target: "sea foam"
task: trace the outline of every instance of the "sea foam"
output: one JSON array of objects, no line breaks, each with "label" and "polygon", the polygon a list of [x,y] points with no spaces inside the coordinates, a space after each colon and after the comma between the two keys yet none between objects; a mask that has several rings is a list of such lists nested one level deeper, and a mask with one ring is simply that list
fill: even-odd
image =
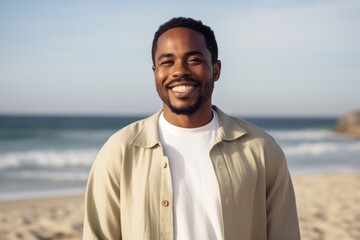
[{"label": "sea foam", "polygon": [[59,168],[70,167],[83,166],[85,167],[90,166],[96,155],[98,149],[74,149],[72,150],[41,150],[15,151],[8,152],[0,154],[0,169],[17,168],[39,168],[43,167],[50,168]]},{"label": "sea foam", "polygon": [[321,142],[317,143],[303,143],[292,146],[287,146],[283,147],[284,152],[289,156],[295,156],[293,155],[300,156],[298,155],[304,156],[304,157],[309,155],[314,156],[327,155],[340,154],[344,156],[348,154],[352,155],[357,153],[359,157],[360,155],[360,142],[348,143]]}]

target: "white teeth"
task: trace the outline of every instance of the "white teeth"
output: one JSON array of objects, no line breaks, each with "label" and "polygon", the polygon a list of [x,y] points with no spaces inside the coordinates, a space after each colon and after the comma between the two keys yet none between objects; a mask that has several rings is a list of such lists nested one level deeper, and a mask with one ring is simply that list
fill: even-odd
[{"label": "white teeth", "polygon": [[194,89],[194,86],[190,85],[179,85],[181,86],[176,86],[172,88],[173,91],[178,92],[184,93],[185,92],[192,91],[190,90]]}]

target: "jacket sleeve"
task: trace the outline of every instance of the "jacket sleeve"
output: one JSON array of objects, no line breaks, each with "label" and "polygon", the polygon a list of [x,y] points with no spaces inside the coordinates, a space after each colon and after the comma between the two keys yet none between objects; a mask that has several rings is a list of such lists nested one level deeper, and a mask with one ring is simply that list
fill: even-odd
[{"label": "jacket sleeve", "polygon": [[85,198],[85,210],[83,234],[83,240],[102,239],[121,239],[120,207],[119,171],[120,167],[119,151],[118,151],[115,143],[110,139],[103,147],[98,154],[94,162],[89,175]]},{"label": "jacket sleeve", "polygon": [[284,154],[280,147],[276,144],[273,154],[270,157],[271,161],[267,167],[267,190],[266,194],[267,214],[267,234],[269,240],[296,240],[300,239],[300,235],[294,190]]}]

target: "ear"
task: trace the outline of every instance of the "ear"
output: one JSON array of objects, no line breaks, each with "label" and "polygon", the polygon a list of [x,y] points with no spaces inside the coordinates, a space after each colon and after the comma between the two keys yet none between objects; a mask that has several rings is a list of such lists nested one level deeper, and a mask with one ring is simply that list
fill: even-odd
[{"label": "ear", "polygon": [[219,79],[221,71],[221,62],[222,61],[218,60],[214,63],[213,64],[213,73],[214,81],[217,81]]},{"label": "ear", "polygon": [[155,72],[156,68],[153,64],[152,69],[154,76],[155,74]]}]

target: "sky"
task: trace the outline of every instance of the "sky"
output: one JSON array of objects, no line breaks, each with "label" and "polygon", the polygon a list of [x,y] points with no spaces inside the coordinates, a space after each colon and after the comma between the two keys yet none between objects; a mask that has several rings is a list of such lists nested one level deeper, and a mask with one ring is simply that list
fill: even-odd
[{"label": "sky", "polygon": [[173,17],[182,16],[200,20],[214,30],[219,48],[219,58],[222,62],[221,78],[216,82],[212,102],[226,112],[244,116],[339,116],[360,108],[360,0],[318,1],[249,1],[161,1],[78,1],[70,0],[56,1],[20,0],[8,1],[0,0],[0,115],[12,114],[21,115],[94,115],[150,114],[161,109],[162,103],[157,94],[153,75],[150,49],[154,33],[160,25]]}]

